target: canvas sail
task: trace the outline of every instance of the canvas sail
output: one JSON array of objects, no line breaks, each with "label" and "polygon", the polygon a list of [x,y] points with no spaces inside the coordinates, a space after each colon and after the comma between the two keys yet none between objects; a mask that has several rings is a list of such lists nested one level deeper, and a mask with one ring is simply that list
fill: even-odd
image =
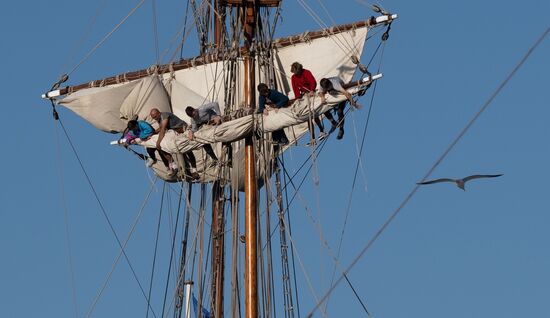
[{"label": "canvas sail", "polygon": [[[223,60],[210,62],[158,75],[153,73],[149,76],[124,83],[109,84],[104,87],[93,87],[80,90],[56,101],[61,105],[70,109],[101,130],[108,132],[122,132],[126,126],[127,120],[136,117],[156,125],[149,116],[151,108],[157,108],[161,111],[170,111],[188,123],[190,119],[184,111],[187,106],[197,106],[217,100],[223,113],[225,109],[240,109],[243,101],[244,61],[238,57],[232,69],[233,78],[231,90],[233,105],[224,105],[227,100],[225,85],[228,60]],[[217,126],[203,126],[195,135],[195,140],[189,140],[186,134],[180,134],[170,131],[166,134],[161,144],[163,150],[175,155],[194,150],[197,161],[197,170],[202,172],[200,182],[209,182],[219,178],[215,167],[208,167],[205,156],[201,148],[204,143],[211,143],[218,154],[221,149],[220,142],[235,142],[256,131],[260,134],[284,128],[291,145],[308,132],[307,121],[311,118],[320,115],[344,99],[344,96],[327,97],[327,104],[321,105],[317,97],[300,99],[288,108],[270,112],[270,116],[250,115],[235,119]],[[345,82],[351,81],[357,66],[352,62],[351,55],[360,59],[369,29],[367,25],[345,31],[329,30],[326,36],[310,39],[307,32],[297,37],[290,37],[290,43],[283,45],[281,41],[273,41],[273,55],[271,68],[274,70],[271,84],[290,97],[294,97],[290,82],[290,65],[297,60],[312,72],[319,82],[320,78],[338,76]],[[177,181],[177,176],[158,162],[153,168],[159,177],[168,181]],[[141,144],[146,147],[155,147],[158,136],[154,136]],[[259,73],[265,60],[259,58],[256,62],[257,77],[262,81]]]},{"label": "canvas sail", "polygon": [[[210,101],[218,101],[223,112],[225,102],[224,77],[226,70],[224,61],[208,63],[164,74],[162,79],[167,88],[162,86],[154,74],[146,78],[123,83],[110,84],[103,87],[92,87],[78,91],[56,101],[61,105],[70,109],[99,129],[107,132],[122,131],[125,127],[125,122],[134,115],[138,115],[139,119],[146,119],[151,108],[155,107],[162,111],[172,111],[180,118],[190,121],[184,111],[185,107],[190,105],[197,106]],[[302,42],[278,48],[278,40],[274,42],[274,69],[277,89],[293,98],[290,86],[290,65],[298,60],[315,75],[318,80],[324,77],[339,76],[346,82],[352,79],[356,67],[349,58],[354,55],[360,58],[368,31],[368,27],[359,28],[310,40],[304,37]],[[232,91],[236,96],[235,100],[243,101],[243,89],[239,86],[243,81],[243,63],[240,59],[236,68],[236,81]],[[232,105],[236,108],[242,105]],[[307,55],[307,61],[303,60]]]}]

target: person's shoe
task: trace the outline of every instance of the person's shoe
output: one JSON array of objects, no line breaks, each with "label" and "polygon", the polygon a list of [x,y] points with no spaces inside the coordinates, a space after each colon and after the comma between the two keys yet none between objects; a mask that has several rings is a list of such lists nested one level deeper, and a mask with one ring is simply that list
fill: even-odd
[{"label": "person's shoe", "polygon": [[344,134],[344,130],[339,130],[339,132],[336,138],[339,140],[343,138]]},{"label": "person's shoe", "polygon": [[306,144],[306,146],[315,146],[316,144],[316,140],[314,139],[310,139]]},{"label": "person's shoe", "polygon": [[152,167],[156,162],[156,160],[151,158],[148,158],[146,161],[146,166],[148,167]]},{"label": "person's shoe", "polygon": [[328,134],[324,132],[321,132],[318,138],[319,141],[321,141],[325,139],[326,137],[327,139]]}]

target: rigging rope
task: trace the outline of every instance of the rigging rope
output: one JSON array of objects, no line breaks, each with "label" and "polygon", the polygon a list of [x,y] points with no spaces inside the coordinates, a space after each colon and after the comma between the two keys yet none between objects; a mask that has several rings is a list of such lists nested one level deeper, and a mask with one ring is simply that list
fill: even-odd
[{"label": "rigging rope", "polygon": [[58,134],[59,129],[56,127],[55,131],[56,143],[56,150],[57,158],[56,162],[59,163],[58,168],[59,175],[60,197],[63,206],[65,225],[66,251],[67,249],[67,260],[69,269],[72,298],[74,314],[74,317],[78,317],[78,303],[77,298],[74,267],[70,241],[69,220],[69,213],[66,201],[66,196],[63,171],[61,162],[62,162],[61,150],[59,132]]},{"label": "rigging rope", "polygon": [[[186,283],[182,281],[182,277],[185,277],[185,273],[187,258],[187,246],[189,230],[191,211],[190,204],[192,193],[192,183],[188,183],[187,191],[186,195],[185,224],[183,228],[182,238],[181,240],[182,244],[180,258],[178,280],[176,284],[176,296],[173,298],[178,297],[178,301],[175,305],[175,308],[179,309],[179,313],[176,317],[180,317],[184,298],[182,294]],[[182,186],[183,188],[183,181]]]},{"label": "rigging rope", "polygon": [[[360,298],[351,282],[347,276],[342,270],[342,266],[338,258],[334,254],[328,242],[324,237],[322,230],[317,224],[310,213],[309,212],[309,208],[305,205],[305,210],[313,224],[316,225],[318,231],[321,238],[322,245],[324,246],[335,264],[335,268],[339,268],[343,274],[344,277],[360,303],[369,317],[370,315],[364,303]],[[299,196],[299,189],[305,180],[307,173],[302,180],[302,181],[297,189],[291,179],[289,182],[295,189],[295,195],[293,198],[297,195]],[[283,170],[287,176],[289,174],[283,164]],[[322,308],[322,313],[326,313],[326,308]],[[308,172],[309,173],[311,166]]]},{"label": "rigging rope", "polygon": [[142,0],[128,13],[129,14],[125,17],[106,35],[89,51],[81,61],[70,70],[67,74],[71,74],[85,62],[103,43],[127,20],[130,16],[134,14],[137,10],[145,1],[146,0]]},{"label": "rigging rope", "polygon": [[184,35],[181,42],[180,51],[180,59],[183,59],[183,45],[185,42],[185,41],[187,34],[186,32],[188,15],[190,1],[187,1],[187,2],[184,21],[183,35]]},{"label": "rigging rope", "polygon": [[159,215],[158,219],[157,230],[153,255],[153,260],[151,272],[149,288],[148,295],[148,302],[146,310],[146,318],[148,318],[149,314],[150,301],[151,297],[153,282],[154,275],[156,262],[158,245],[162,215],[164,200],[164,195],[166,187],[166,183],[163,183],[163,186],[159,211]]},{"label": "rigging rope", "polygon": [[84,42],[88,37],[92,29],[95,24],[97,19],[104,8],[107,2],[107,0],[103,0],[102,2],[96,11],[95,14],[90,21],[88,28],[84,33],[79,42],[73,46],[68,55],[67,61],[62,68],[63,72],[63,74],[66,74],[66,71],[69,67],[69,61],[73,60],[77,51],[81,48]]},{"label": "rigging rope", "polygon": [[[111,270],[104,281],[93,302],[90,308],[86,317],[90,317],[107,285],[113,273],[116,268],[121,257],[124,253],[124,248],[129,241],[141,217],[142,213],[149,198],[154,188],[154,184],[152,184],[133,224],[121,249],[118,254],[113,263]],[[151,307],[151,311],[153,314],[155,318],[156,316],[154,311]],[[147,304],[149,301],[143,291],[143,293],[146,298]]]},{"label": "rigging rope", "polygon": [[[293,272],[295,292],[295,295],[297,307],[297,313],[298,317],[301,317],[300,310],[298,291],[297,279],[295,262],[294,253],[294,247],[291,243],[291,252]],[[289,231],[289,235],[292,235],[292,232],[290,218],[290,212],[289,208],[288,191],[285,185],[284,193],[285,195],[285,204],[287,213],[287,224]],[[286,174],[283,174],[283,179],[286,185],[287,181],[287,177]],[[284,156],[282,156],[282,163],[284,166]],[[284,219],[283,217],[283,221],[284,223]]]},{"label": "rigging rope", "polygon": [[[57,118],[58,121],[78,162],[85,176],[88,183],[104,217],[108,224],[110,229],[114,236],[128,265],[131,270],[134,277],[143,295],[147,301],[147,297],[144,290],[130,261],[124,249],[125,244],[123,245],[118,236],[111,222],[95,188],[92,183],[90,178],[84,166],[68,133],[60,118]],[[89,313],[90,314],[98,299],[96,299]],[[57,113],[54,107],[54,118]]]},{"label": "rigging rope", "polygon": [[164,317],[165,312],[166,302],[170,277],[171,275],[172,263],[174,256],[174,251],[177,232],[177,228],[179,223],[179,217],[181,209],[181,197],[183,190],[181,188],[179,197],[177,210],[176,215],[176,219],[174,224],[174,228],[172,237],[170,259],[168,265],[169,266],[167,276],[165,288],[164,298],[162,310],[161,315],[161,317]]},{"label": "rigging rope", "polygon": [[[170,308],[174,305],[176,298],[178,294],[178,286],[184,282],[184,278],[183,274],[191,261],[192,265],[191,272],[191,277],[193,276],[195,268],[194,267],[195,263],[196,249],[196,245],[199,238],[199,231],[195,231],[195,233],[193,237],[193,241],[191,243],[195,248],[195,252],[193,252],[193,258],[186,258],[185,263],[183,267],[184,268],[180,270],[180,274],[176,282],[171,303],[170,303],[168,308]],[[192,209],[190,199],[190,188],[188,188],[186,203],[191,211]],[[198,218],[198,223],[197,228],[199,228],[200,222],[204,222],[204,218],[199,217]],[[167,310],[166,314],[167,316],[168,312]]]},{"label": "rigging rope", "polygon": [[[337,254],[336,256],[339,260],[341,252],[341,249],[349,215],[351,208],[351,204],[356,183],[359,167],[361,163],[361,157],[365,143],[368,126],[370,121],[371,115],[374,105],[374,99],[378,82],[379,81],[375,81],[371,97],[370,106],[367,115],[366,121],[363,132],[360,149],[359,150],[351,188],[348,201],[345,212],[344,222],[342,228],[340,238],[337,249]],[[385,45],[383,45],[380,61],[377,72],[378,74],[380,72]],[[360,297],[356,294],[358,301],[360,302],[368,316],[370,315],[366,307]],[[333,272],[330,285],[333,284],[336,273],[336,267],[335,265]],[[381,46],[379,45],[374,54],[372,59],[369,62],[369,66],[376,53]],[[353,287],[350,282],[350,286],[355,293],[354,287]],[[328,298],[325,307],[328,306]],[[385,43],[385,41],[380,43],[380,44]]]},{"label": "rigging rope", "polygon": [[[497,88],[474,116],[470,120],[440,156],[424,176],[421,181],[426,180],[432,173],[443,161],[451,151],[467,132],[481,115],[490,105],[495,98],[523,65],[530,56],[550,32],[550,25],[530,48],[509,74]],[[368,242],[357,256],[345,270],[343,273],[348,273],[358,262],[373,244],[376,241],[415,194],[419,188],[420,184],[417,184],[388,218],[381,227]],[[341,281],[343,277],[343,274],[328,290],[320,301],[309,313],[306,317],[312,317],[312,315],[334,290]]]},{"label": "rigging rope", "polygon": [[[321,19],[309,5],[302,0],[298,0],[298,1],[302,6],[304,9],[314,20],[322,29],[328,29],[328,25]],[[354,50],[353,46],[348,43],[347,39],[342,39],[342,37],[330,37],[330,38],[342,51],[346,53],[350,53]]]},{"label": "rigging rope", "polygon": [[286,239],[286,228],[284,225],[284,219],[285,209],[283,205],[283,197],[281,185],[281,174],[279,165],[275,161],[276,167],[275,169],[276,179],[277,203],[278,209],[277,213],[279,221],[278,225],[280,234],[281,262],[283,286],[283,295],[285,314],[286,318],[294,317],[293,299],[292,288],[290,280],[290,271],[288,261],[288,251],[287,253],[288,245]]},{"label": "rigging rope", "polygon": [[155,51],[156,60],[156,64],[159,65],[161,61],[160,60],[160,53],[158,39],[158,26],[157,19],[156,4],[156,0],[152,0],[151,2],[152,6],[153,24],[153,39]]}]

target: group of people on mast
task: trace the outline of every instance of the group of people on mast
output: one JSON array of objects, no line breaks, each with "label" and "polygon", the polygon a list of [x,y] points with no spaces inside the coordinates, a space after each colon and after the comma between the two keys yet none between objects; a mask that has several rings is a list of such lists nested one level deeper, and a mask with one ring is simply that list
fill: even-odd
[{"label": "group of people on mast", "polygon": [[[322,78],[319,83],[320,87],[318,94],[321,99],[321,103],[326,103],[325,94],[336,92],[344,94],[347,100],[340,102],[335,108],[338,115],[338,121],[335,120],[330,110],[322,114],[331,122],[331,127],[328,134],[324,131],[323,125],[318,115],[313,119],[320,131],[319,140],[325,139],[329,134],[333,132],[339,127],[337,139],[342,139],[344,135],[344,111],[346,103],[349,101],[352,106],[356,108],[362,107],[354,101],[350,93],[343,88],[343,81],[338,77]],[[291,85],[296,99],[300,99],[306,95],[313,97],[317,86],[317,81],[311,72],[303,67],[299,62],[294,62],[291,66]],[[289,98],[282,93],[273,89],[269,89],[266,84],[260,83],[257,88],[260,94],[258,109],[258,113],[268,114],[264,104],[268,103],[276,108],[287,107],[289,104]],[[288,143],[288,140],[284,134],[283,130],[273,132],[272,138],[275,143],[284,144]]]},{"label": "group of people on mast", "polygon": [[[159,129],[154,129],[151,124],[143,120],[130,120],[123,134],[127,143],[131,143],[134,139],[139,138],[142,140],[149,140],[153,135],[158,134],[156,148],[145,148],[149,156],[146,164],[149,168],[157,162],[156,151],[160,154],[161,159],[166,168],[174,171],[178,169],[178,165],[171,154],[161,149],[161,143],[168,129],[173,130],[178,133],[184,133],[190,125],[171,112],[161,112],[156,108],[152,108],[149,116],[159,123]],[[204,123],[220,124],[222,121],[221,114],[218,103],[212,102],[197,108],[189,106],[185,109],[186,113],[191,119],[191,128],[188,133],[188,138],[193,141],[195,133]],[[183,154],[184,166],[187,175],[196,180],[200,177],[196,168],[196,159],[192,151]],[[214,166],[218,164],[218,159],[211,145],[206,143],[202,147],[212,160],[210,165]]]},{"label": "group of people on mast", "polygon": [[[155,129],[147,121],[135,119],[128,121],[127,127],[123,133],[127,143],[131,143],[137,138],[144,140],[150,139],[153,135],[158,134],[155,148],[146,148],[148,155],[147,166],[151,168],[157,161],[156,151],[158,152],[165,167],[173,171],[178,170],[178,165],[171,154],[161,149],[161,143],[167,131],[172,130],[178,133],[184,133],[187,129],[189,141],[195,139],[194,133],[204,124],[218,125],[223,122],[218,102],[211,102],[196,108],[191,106],[186,107],[185,112],[190,118],[191,124],[189,124],[171,112],[162,112],[155,108],[150,109],[150,117],[158,123],[159,128]],[[335,108],[338,115],[338,121],[335,120],[330,110],[323,113],[332,125],[327,134],[318,115],[314,117],[314,121],[318,127],[320,132],[318,139],[321,141],[338,128],[337,139],[342,139],[344,135],[344,112],[345,106],[348,101],[355,109],[361,106],[355,102],[350,94],[343,87],[343,81],[338,77],[322,78],[319,83],[320,88],[318,94],[322,103],[326,103],[325,94],[338,92],[345,95],[346,99],[338,104]],[[317,81],[311,72],[303,67],[299,62],[294,62],[291,66],[291,84],[296,99],[300,99],[305,96],[314,97],[317,86]],[[257,87],[259,93],[257,113],[261,113],[265,116],[269,115],[266,105],[279,109],[291,105],[288,96],[274,89],[270,89],[265,83],[260,83]],[[187,175],[196,181],[199,177],[196,166],[196,159],[192,151],[183,154],[184,166]],[[274,144],[279,145],[289,144],[283,129],[272,132],[272,137]],[[203,148],[212,161],[210,166],[218,164],[218,159],[211,145],[205,142]]]}]

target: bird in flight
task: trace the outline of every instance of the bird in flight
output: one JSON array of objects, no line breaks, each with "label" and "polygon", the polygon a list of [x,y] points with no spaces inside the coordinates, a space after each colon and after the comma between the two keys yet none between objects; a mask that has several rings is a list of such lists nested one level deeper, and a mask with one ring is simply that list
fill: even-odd
[{"label": "bird in flight", "polygon": [[423,185],[432,184],[436,183],[445,182],[454,182],[461,189],[465,191],[465,183],[470,180],[482,178],[490,178],[499,177],[503,175],[504,174],[498,174],[494,175],[473,175],[465,177],[461,179],[442,178],[438,179],[431,180],[429,181],[419,182],[416,184]]}]

